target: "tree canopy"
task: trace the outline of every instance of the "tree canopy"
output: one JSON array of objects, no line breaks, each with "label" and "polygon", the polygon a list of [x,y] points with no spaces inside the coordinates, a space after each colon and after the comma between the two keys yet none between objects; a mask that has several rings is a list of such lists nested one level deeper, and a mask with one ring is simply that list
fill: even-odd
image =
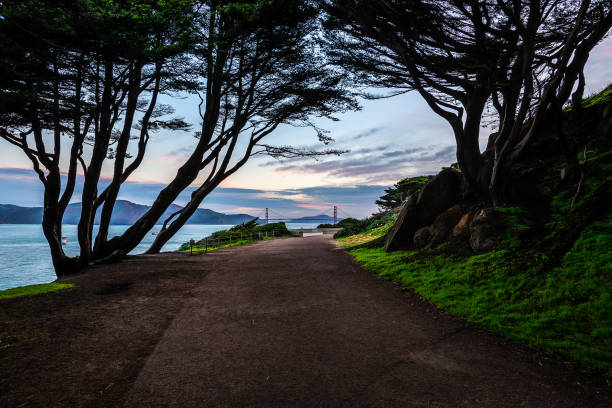
[{"label": "tree canopy", "polygon": [[[432,110],[448,122],[455,136],[458,164],[473,191],[489,191],[495,201],[501,197],[500,184],[535,132],[542,129],[543,123],[551,123],[576,89],[575,101],[580,101],[584,86],[583,70],[590,51],[608,32],[612,24],[611,0],[562,0],[558,1],[480,0],[459,1],[453,0],[361,0],[327,0],[322,3],[328,14],[326,44],[335,63],[347,72],[356,83],[364,87],[392,89],[396,93],[415,91],[421,95]],[[498,130],[491,137],[492,160],[483,160],[479,146],[480,131],[487,108],[493,109],[498,117],[495,123]]]},{"label": "tree canopy", "polygon": [[[291,155],[340,153],[331,149],[315,152],[265,144],[263,139],[283,123],[309,127],[312,116],[333,117],[333,113],[356,107],[339,74],[326,66],[312,36],[318,12],[313,2],[298,0],[276,0],[258,1],[133,0],[118,2],[102,0],[52,1],[26,0],[0,3],[0,43],[4,51],[0,71],[0,138],[20,148],[30,160],[44,187],[43,227],[58,275],[76,272],[94,262],[118,258],[134,249],[184,189],[202,179],[185,207],[166,221],[150,251],[156,252],[179,229],[209,193],[255,154]],[[142,163],[151,139],[159,132],[189,132],[198,139],[191,153],[153,203],[149,211],[118,237],[108,238],[108,227],[121,186]],[[81,217],[78,227],[79,257],[68,257],[61,246],[63,212],[75,195],[76,179],[83,176]],[[158,103],[162,94],[170,97],[187,93],[197,95],[201,124],[191,124],[174,115],[173,107]],[[100,190],[103,163],[112,163],[112,180]],[[101,212],[100,227],[94,239],[93,226],[96,210]],[[320,140],[327,144],[332,140],[317,129]]]}]

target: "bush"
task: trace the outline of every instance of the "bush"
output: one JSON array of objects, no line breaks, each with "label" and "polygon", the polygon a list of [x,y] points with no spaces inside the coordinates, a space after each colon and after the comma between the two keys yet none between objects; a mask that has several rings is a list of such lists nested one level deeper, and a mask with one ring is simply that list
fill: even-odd
[{"label": "bush", "polygon": [[374,229],[390,223],[393,223],[395,219],[395,214],[391,211],[383,211],[385,212],[380,212],[362,220],[357,220],[353,218],[348,218],[337,224],[344,229],[335,234],[333,238],[342,238],[370,231]]},{"label": "bush", "polygon": [[[241,240],[244,241],[257,240],[266,237],[272,237],[289,236],[290,234],[284,222],[273,223],[262,225],[257,224],[258,220],[257,218],[245,223],[239,224],[227,230],[216,231],[209,236],[201,239],[195,243],[194,248],[203,248],[207,247],[206,240],[211,241],[219,240],[220,241],[231,241],[236,242]],[[179,247],[178,251],[186,251],[190,250],[190,246],[189,242],[185,242]]]}]

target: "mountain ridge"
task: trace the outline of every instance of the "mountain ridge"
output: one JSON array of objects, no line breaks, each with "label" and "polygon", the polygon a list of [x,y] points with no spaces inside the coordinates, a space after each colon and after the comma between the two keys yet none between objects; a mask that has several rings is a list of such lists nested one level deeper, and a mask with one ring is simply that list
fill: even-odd
[{"label": "mountain ridge", "polygon": [[[308,222],[317,223],[325,223],[326,221],[333,222],[334,218],[328,215],[322,214],[317,214],[319,215],[308,216],[304,216],[299,218],[291,219],[292,222],[297,222],[310,223]],[[338,218],[337,221],[341,221],[341,218]]]},{"label": "mountain ridge", "polygon": [[[42,220],[43,207],[26,207],[10,204],[0,204],[0,224],[40,224]],[[198,208],[186,223],[189,224],[216,225],[233,225],[252,220],[257,217],[246,214],[224,214],[208,209]],[[125,200],[117,200],[111,220],[111,225],[133,224],[139,218],[152,207],[135,203]],[[78,224],[78,220],[80,215],[81,203],[73,203],[68,205],[64,217],[64,224]],[[158,222],[162,222],[169,216],[183,207],[173,203],[164,213]],[[99,225],[100,214],[100,210],[96,213],[95,223]]]}]

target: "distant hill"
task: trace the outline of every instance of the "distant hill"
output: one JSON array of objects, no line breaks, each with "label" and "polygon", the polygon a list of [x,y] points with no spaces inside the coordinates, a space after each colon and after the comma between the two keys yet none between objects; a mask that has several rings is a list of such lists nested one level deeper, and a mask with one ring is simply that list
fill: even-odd
[{"label": "distant hill", "polygon": [[[289,222],[314,223],[320,224],[329,223],[333,223],[334,218],[324,214],[320,214],[320,215],[309,216],[293,219]],[[338,218],[337,221],[341,221],[341,218]]]},{"label": "distant hill", "polygon": [[[0,204],[0,224],[38,224],[42,222],[42,207],[24,207],[8,204]],[[239,224],[256,218],[247,214],[225,214],[216,212],[209,209],[197,209],[196,211],[188,221],[187,224],[232,225]],[[132,224],[146,212],[151,207],[144,205],[137,204],[124,200],[117,200],[111,220],[111,224]],[[81,208],[81,203],[75,203],[69,205],[66,210],[63,222],[66,224],[77,224],[79,219]],[[159,222],[163,222],[168,216],[181,208],[180,206],[173,204],[168,209],[161,218]],[[100,211],[97,212],[95,223],[99,224]]]}]

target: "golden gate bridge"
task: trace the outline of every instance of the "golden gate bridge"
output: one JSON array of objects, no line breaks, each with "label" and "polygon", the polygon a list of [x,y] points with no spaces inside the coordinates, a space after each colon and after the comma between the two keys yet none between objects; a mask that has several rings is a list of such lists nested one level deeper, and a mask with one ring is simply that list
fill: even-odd
[{"label": "golden gate bridge", "polygon": [[[312,221],[325,221],[329,222],[332,218],[331,216],[326,216],[326,218],[315,218],[318,216],[313,216],[291,217],[285,216],[269,208],[265,208],[263,213],[263,217],[258,217],[267,224],[271,221],[307,222]],[[339,219],[338,216],[340,210],[347,219],[352,217],[335,205],[329,209],[333,209],[333,225],[337,224]]]}]

